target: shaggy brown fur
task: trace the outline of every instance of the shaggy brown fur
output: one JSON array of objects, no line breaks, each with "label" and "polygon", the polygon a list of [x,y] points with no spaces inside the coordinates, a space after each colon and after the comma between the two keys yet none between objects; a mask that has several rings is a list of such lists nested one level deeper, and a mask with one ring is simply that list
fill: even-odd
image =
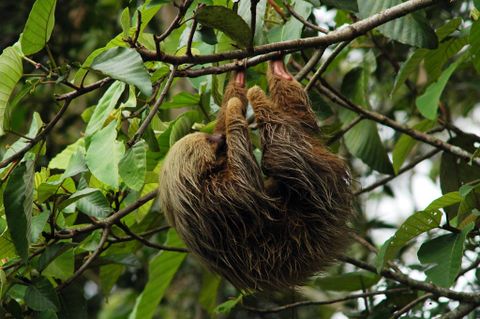
[{"label": "shaggy brown fur", "polygon": [[[259,87],[249,88],[247,96],[254,109],[262,144],[263,156],[261,169],[253,157],[245,113],[247,103],[242,81],[243,75],[236,75],[228,85],[214,135],[196,133],[186,136],[173,146],[164,162],[160,183],[160,201],[169,221],[177,230],[191,251],[211,269],[225,277],[238,288],[249,290],[279,289],[288,288],[304,283],[307,278],[331,264],[343,251],[347,243],[349,229],[346,224],[352,217],[350,178],[344,162],[338,157],[330,152],[314,137],[319,130],[307,96],[300,85],[290,77],[279,60],[270,63],[268,79],[272,100],[268,99]],[[225,134],[225,140],[218,134]]]}]

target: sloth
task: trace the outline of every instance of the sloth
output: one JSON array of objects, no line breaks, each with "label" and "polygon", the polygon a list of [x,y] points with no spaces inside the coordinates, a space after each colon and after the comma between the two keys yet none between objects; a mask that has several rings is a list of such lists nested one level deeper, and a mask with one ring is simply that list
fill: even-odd
[{"label": "sloth", "polygon": [[[213,271],[223,276],[239,289],[246,291],[257,291],[290,289],[303,284],[312,276],[332,264],[345,250],[348,244],[349,222],[352,218],[352,194],[350,176],[345,162],[326,148],[319,139],[319,127],[307,96],[301,86],[287,71],[282,60],[270,61],[267,76],[271,99],[257,85],[246,91],[244,72],[237,72],[231,79],[226,89],[213,134],[195,133],[185,136],[173,145],[165,159],[160,176],[160,204],[171,226],[175,228],[191,252]],[[260,166],[254,157],[246,114],[248,101],[253,108],[261,142],[262,157]]]}]

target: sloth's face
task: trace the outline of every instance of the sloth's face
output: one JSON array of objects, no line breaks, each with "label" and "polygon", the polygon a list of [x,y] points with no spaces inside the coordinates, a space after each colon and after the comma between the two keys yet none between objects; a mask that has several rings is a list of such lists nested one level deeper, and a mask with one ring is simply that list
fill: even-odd
[{"label": "sloth's face", "polygon": [[210,170],[215,168],[225,153],[226,147],[225,140],[225,136],[220,134],[193,133],[186,136],[181,139],[174,144],[167,155],[164,164],[163,171],[171,176],[181,177],[184,176],[194,176],[198,177],[202,176]]}]

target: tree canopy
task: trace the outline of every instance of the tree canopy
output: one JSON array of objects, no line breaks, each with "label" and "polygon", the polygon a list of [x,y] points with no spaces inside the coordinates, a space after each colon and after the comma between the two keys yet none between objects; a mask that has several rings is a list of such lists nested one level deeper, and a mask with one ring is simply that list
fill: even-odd
[{"label": "tree canopy", "polygon": [[[395,318],[478,318],[480,314],[480,226],[480,0],[190,0],[72,1],[38,0],[0,4],[3,15],[0,64],[0,317],[11,318]],[[352,224],[352,246],[339,262],[301,287],[288,292],[242,293],[197,262],[167,222],[157,200],[158,174],[170,146],[191,131],[212,132],[229,72],[246,68],[247,86],[259,85],[266,90],[266,61],[283,57],[289,70],[308,92],[328,147],[348,160],[355,181],[356,217]],[[251,131],[255,155],[261,156],[258,133],[252,124]],[[415,186],[420,175],[431,188]]]}]

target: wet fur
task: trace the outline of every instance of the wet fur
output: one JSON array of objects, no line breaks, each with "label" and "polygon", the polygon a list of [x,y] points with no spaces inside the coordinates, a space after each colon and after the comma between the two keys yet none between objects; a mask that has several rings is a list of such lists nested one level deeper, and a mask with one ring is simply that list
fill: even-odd
[{"label": "wet fur", "polygon": [[258,290],[290,288],[303,283],[311,276],[331,264],[344,250],[348,242],[348,222],[352,216],[352,196],[348,171],[343,160],[331,153],[314,137],[319,130],[307,96],[298,82],[283,79],[269,71],[268,78],[271,101],[258,86],[251,88],[246,95],[253,107],[261,138],[263,155],[261,169],[253,157],[245,113],[247,102],[244,88],[233,80],[227,87],[215,132],[225,134],[226,148],[211,142],[206,134],[200,133],[191,134],[178,141],[171,149],[165,160],[160,179],[160,201],[169,221],[177,230],[191,251],[211,269],[225,277],[239,289]]}]

